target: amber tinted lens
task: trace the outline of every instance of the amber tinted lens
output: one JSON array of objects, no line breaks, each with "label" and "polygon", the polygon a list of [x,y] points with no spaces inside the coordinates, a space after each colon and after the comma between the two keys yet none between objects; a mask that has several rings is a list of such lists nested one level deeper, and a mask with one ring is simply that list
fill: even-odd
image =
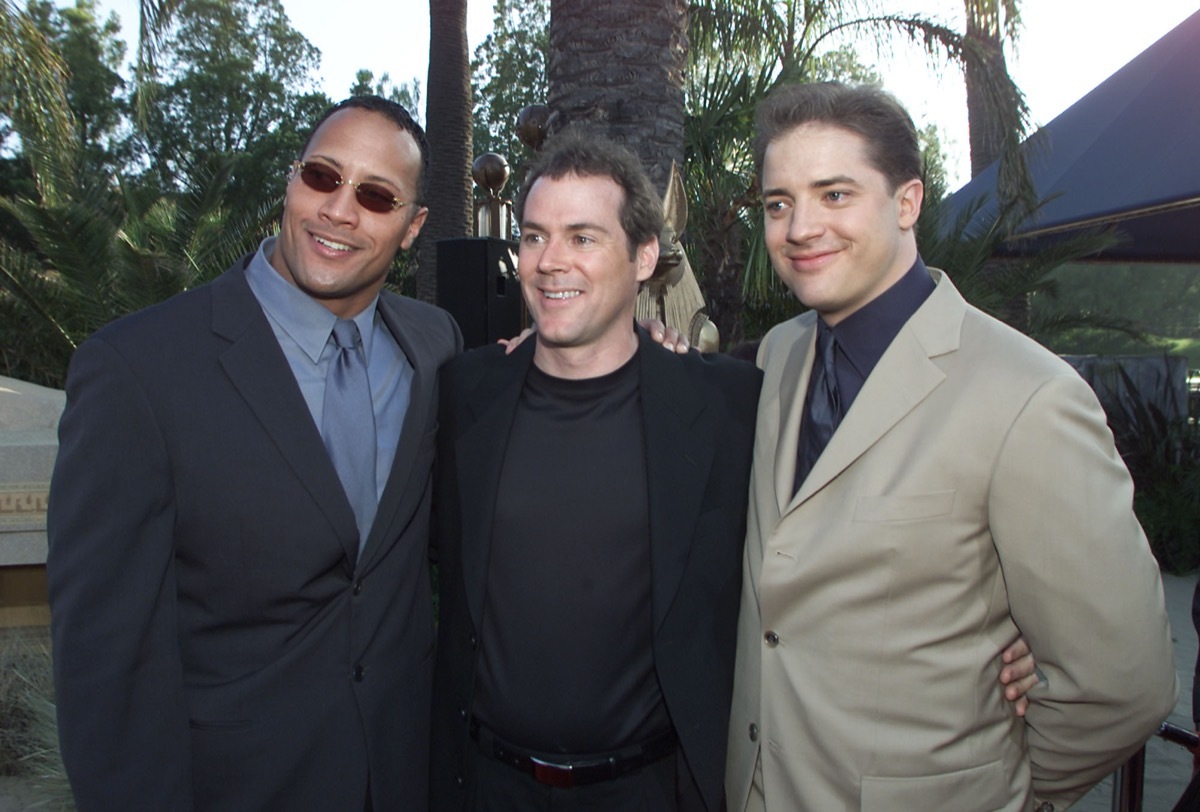
[{"label": "amber tinted lens", "polygon": [[369,183],[364,183],[357,186],[356,193],[357,201],[362,207],[370,211],[378,213],[389,212],[395,208],[396,199],[394,195],[384,187]]},{"label": "amber tinted lens", "polygon": [[307,163],[302,165],[300,172],[300,176],[303,182],[313,190],[327,194],[335,191],[342,181],[341,175],[331,168],[320,164]]},{"label": "amber tinted lens", "polygon": [[[300,170],[300,178],[310,189],[327,194],[334,192],[343,181],[341,175],[335,170],[325,165],[316,163],[304,163]],[[357,203],[369,211],[377,213],[385,213],[393,210],[396,206],[397,201],[394,195],[386,188],[375,184],[366,183],[358,185],[355,189]]]}]

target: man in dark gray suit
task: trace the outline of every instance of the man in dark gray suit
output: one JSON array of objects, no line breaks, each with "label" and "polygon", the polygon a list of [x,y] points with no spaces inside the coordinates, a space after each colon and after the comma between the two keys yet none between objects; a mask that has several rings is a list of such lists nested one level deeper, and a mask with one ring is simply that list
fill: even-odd
[{"label": "man in dark gray suit", "polygon": [[[436,370],[461,347],[460,333],[448,313],[382,290],[393,256],[413,243],[426,217],[421,202],[428,164],[424,134],[402,107],[375,97],[356,97],[334,107],[319,121],[289,179],[280,232],[211,283],[107,326],[81,346],[72,361],[49,513],[49,581],[60,736],[65,763],[80,810],[417,810],[425,808],[434,627],[426,556],[435,419]],[[368,484],[352,486],[334,461],[349,443],[329,428],[349,421],[325,380],[339,353],[349,353],[366,373],[355,430],[375,433],[374,462],[350,471]],[[356,331],[362,346],[335,344],[335,324]]]}]

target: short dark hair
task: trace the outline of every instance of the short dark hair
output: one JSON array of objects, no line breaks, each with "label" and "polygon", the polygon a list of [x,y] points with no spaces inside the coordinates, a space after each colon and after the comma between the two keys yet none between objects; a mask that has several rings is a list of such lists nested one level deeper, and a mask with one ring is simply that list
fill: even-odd
[{"label": "short dark hair", "polygon": [[663,227],[662,203],[639,159],[628,149],[604,137],[584,132],[581,128],[572,127],[557,134],[532,165],[514,204],[518,224],[524,220],[524,208],[529,192],[537,181],[544,177],[557,180],[571,174],[583,177],[607,177],[624,191],[624,199],[618,217],[628,243],[630,259],[634,259],[638,247],[658,237]]},{"label": "short dark hair", "polygon": [[423,205],[427,193],[430,161],[428,143],[424,131],[404,106],[394,101],[375,95],[367,94],[353,96],[337,103],[324,112],[308,133],[300,153],[303,157],[319,127],[334,114],[346,109],[358,109],[383,115],[394,123],[402,130],[410,134],[419,148],[421,167],[416,190],[416,205]]},{"label": "short dark hair", "polygon": [[922,162],[915,126],[909,114],[895,97],[880,88],[868,85],[847,85],[836,82],[782,85],[770,94],[757,108],[754,154],[756,168],[761,179],[766,150],[773,141],[801,125],[815,123],[843,128],[861,136],[867,144],[867,157],[871,164],[887,178],[892,192],[908,180],[921,178]]}]

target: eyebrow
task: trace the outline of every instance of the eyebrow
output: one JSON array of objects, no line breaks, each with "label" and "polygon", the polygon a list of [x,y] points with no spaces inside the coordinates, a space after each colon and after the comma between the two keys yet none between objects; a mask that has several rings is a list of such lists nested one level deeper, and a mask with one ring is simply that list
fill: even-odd
[{"label": "eyebrow", "polygon": [[[817,180],[809,184],[809,188],[818,189],[824,189],[832,186],[845,185],[862,186],[859,182],[850,176],[843,174]],[[781,187],[767,189],[762,192],[762,197],[785,196],[789,196],[790,192],[785,188]]]},{"label": "eyebrow", "polygon": [[[569,232],[590,231],[596,231],[607,235],[611,233],[608,229],[598,223],[586,222],[573,223],[567,224],[564,230]],[[520,230],[531,230],[549,233],[550,229],[538,223],[530,221],[526,221],[519,224]]]},{"label": "eyebrow", "polygon": [[837,175],[830,178],[815,181],[810,185],[814,188],[824,188],[837,185],[859,185],[858,181],[847,175]]}]

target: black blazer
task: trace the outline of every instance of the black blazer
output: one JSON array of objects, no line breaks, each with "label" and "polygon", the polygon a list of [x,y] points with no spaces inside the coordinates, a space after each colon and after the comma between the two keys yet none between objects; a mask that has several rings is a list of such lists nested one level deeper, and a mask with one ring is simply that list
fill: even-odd
[{"label": "black blazer", "polygon": [[[721,809],[727,730],[753,433],[761,375],[753,366],[721,356],[677,355],[661,349],[640,330],[641,394],[649,495],[655,664],[667,707],[677,732],[686,765],[709,810]],[[465,750],[469,746],[467,713],[471,706],[495,500],[510,427],[535,346],[531,339],[507,358],[499,348],[487,347],[461,356],[442,370],[435,515],[441,610],[434,696],[432,806],[437,811],[461,809],[464,802]]]},{"label": "black blazer", "polygon": [[81,346],[72,360],[50,499],[48,570],[59,728],[63,757],[80,810],[360,810],[369,783],[375,810],[423,809],[427,793],[428,717],[434,629],[426,556],[435,424],[436,370],[462,346],[458,329],[446,312],[385,292],[379,312],[415,368],[411,397],[394,465],[360,562],[353,513],[284,355],[244,276],[245,258],[212,283],[109,325]]}]

